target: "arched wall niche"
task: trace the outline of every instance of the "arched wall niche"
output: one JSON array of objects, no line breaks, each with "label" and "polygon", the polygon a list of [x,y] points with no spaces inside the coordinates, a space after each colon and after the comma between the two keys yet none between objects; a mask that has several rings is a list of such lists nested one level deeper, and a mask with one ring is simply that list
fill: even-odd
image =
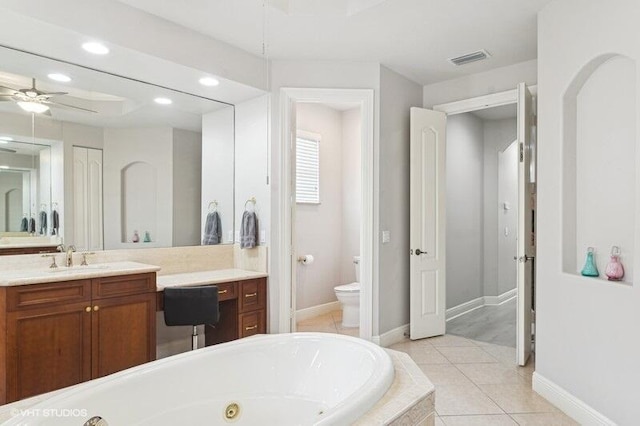
[{"label": "arched wall niche", "polygon": [[152,164],[141,161],[137,161],[128,164],[121,169],[121,230],[121,243],[132,242],[136,230],[142,243],[145,232],[149,232],[153,241],[157,233],[157,170]]},{"label": "arched wall niche", "polygon": [[588,247],[595,247],[597,266],[603,278],[611,247],[615,245],[621,247],[626,272],[624,281],[632,283],[635,228],[636,172],[636,135],[637,117],[636,92],[637,78],[635,61],[627,56],[613,53],[598,56],[583,66],[569,85],[563,97],[563,154],[562,209],[563,271],[572,274],[580,274]]}]

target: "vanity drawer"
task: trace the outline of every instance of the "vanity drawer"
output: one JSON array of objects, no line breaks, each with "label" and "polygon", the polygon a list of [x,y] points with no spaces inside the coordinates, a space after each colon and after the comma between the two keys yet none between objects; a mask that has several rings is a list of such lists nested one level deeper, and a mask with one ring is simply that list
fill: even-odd
[{"label": "vanity drawer", "polygon": [[229,300],[237,298],[237,294],[238,282],[228,282],[226,283],[220,283],[216,285],[218,289],[218,301],[224,301]]},{"label": "vanity drawer", "polygon": [[76,280],[69,281],[41,284],[26,285],[7,288],[7,307],[8,311],[14,311],[23,309],[36,308],[46,306],[52,306],[91,300],[91,280]]},{"label": "vanity drawer", "polygon": [[238,304],[240,313],[266,308],[266,281],[263,277],[259,279],[240,281],[240,291]]},{"label": "vanity drawer", "polygon": [[257,334],[266,334],[266,310],[262,309],[264,310],[259,310],[242,314],[239,317],[239,334],[238,332],[240,338],[247,337]]},{"label": "vanity drawer", "polygon": [[146,273],[144,274],[136,274],[112,277],[104,277],[93,280],[93,292],[92,297],[95,299],[131,295],[152,292],[156,293],[156,284],[155,273]]}]

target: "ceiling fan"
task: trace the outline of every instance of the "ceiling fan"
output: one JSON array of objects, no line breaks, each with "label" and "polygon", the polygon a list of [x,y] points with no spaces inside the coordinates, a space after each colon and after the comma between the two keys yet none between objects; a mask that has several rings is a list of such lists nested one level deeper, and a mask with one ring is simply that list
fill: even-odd
[{"label": "ceiling fan", "polygon": [[16,89],[0,85],[0,102],[7,101],[11,101],[16,102],[19,107],[28,112],[32,113],[43,114],[51,116],[50,107],[60,107],[94,113],[98,113],[96,111],[67,104],[52,100],[54,97],[69,94],[66,92],[46,92],[36,89],[36,78],[32,78],[32,88]]}]

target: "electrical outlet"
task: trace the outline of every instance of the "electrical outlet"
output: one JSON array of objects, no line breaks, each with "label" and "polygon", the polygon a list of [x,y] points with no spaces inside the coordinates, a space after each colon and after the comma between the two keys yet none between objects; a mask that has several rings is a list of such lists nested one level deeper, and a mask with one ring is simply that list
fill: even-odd
[{"label": "electrical outlet", "polygon": [[235,242],[240,242],[240,233],[241,232],[237,231],[235,233]]},{"label": "electrical outlet", "polygon": [[228,233],[227,241],[229,242],[233,242],[233,230],[229,230]]},{"label": "electrical outlet", "polygon": [[384,231],[382,231],[382,243],[389,243],[390,241],[390,231],[386,230]]},{"label": "electrical outlet", "polygon": [[261,244],[265,244],[266,242],[266,231],[262,230],[260,232],[260,242]]}]

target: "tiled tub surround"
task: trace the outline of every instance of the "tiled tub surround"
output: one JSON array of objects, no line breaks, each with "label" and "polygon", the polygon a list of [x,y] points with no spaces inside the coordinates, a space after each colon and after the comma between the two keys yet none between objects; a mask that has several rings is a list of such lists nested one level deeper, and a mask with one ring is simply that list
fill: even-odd
[{"label": "tiled tub surround", "polygon": [[[359,419],[355,424],[359,426],[380,425],[405,425],[428,426],[434,425],[435,417],[434,403],[435,399],[435,391],[434,386],[425,376],[420,369],[406,353],[385,349],[391,357],[394,366],[395,376],[390,388],[369,412]],[[0,422],[5,422],[21,410],[25,410],[46,399],[66,391],[63,389],[2,406],[0,406]]]}]

